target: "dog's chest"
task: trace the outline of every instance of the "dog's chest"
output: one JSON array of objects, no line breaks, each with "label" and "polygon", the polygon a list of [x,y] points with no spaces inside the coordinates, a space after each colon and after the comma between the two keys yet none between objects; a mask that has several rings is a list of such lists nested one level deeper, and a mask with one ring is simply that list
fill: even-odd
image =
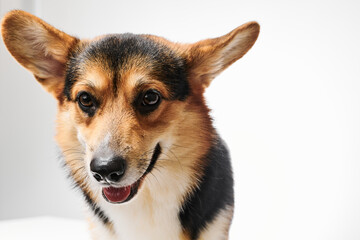
[{"label": "dog's chest", "polygon": [[116,235],[116,239],[123,240],[140,240],[144,239],[153,240],[179,240],[182,234],[181,224],[178,217],[178,207],[173,203],[161,204],[152,202],[148,204],[144,203],[132,206],[133,204],[126,206],[108,206],[106,210],[111,218]]}]

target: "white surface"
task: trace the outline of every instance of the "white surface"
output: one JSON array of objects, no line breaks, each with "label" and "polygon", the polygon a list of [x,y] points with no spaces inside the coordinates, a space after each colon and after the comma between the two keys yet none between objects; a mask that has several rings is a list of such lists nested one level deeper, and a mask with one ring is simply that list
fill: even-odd
[{"label": "white surface", "polygon": [[[224,34],[246,21],[257,20],[261,26],[260,36],[253,49],[216,79],[206,93],[216,125],[231,150],[235,176],[236,205],[234,222],[231,231],[231,239],[262,240],[360,240],[360,234],[360,16],[360,1],[309,0],[297,1],[278,0],[212,1],[200,1],[186,0],[180,1],[156,0],[152,1],[84,0],[73,1],[35,0],[38,14],[56,27],[80,37],[92,37],[100,34],[128,32],[157,34],[178,42],[191,42]],[[54,147],[51,141],[54,127],[55,102],[37,84],[34,79],[13,60],[0,44],[1,55],[0,78],[0,218],[53,214],[64,216],[81,216],[79,200],[68,188],[55,161]],[[23,196],[30,196],[24,204]],[[8,3],[18,2],[1,0]]]},{"label": "white surface", "polygon": [[63,239],[72,240],[91,240],[88,232],[87,225],[84,221],[78,220],[61,218],[44,216],[45,217],[40,217],[24,219],[9,220],[5,221],[0,221],[0,239],[3,240],[51,240],[65,240]]}]

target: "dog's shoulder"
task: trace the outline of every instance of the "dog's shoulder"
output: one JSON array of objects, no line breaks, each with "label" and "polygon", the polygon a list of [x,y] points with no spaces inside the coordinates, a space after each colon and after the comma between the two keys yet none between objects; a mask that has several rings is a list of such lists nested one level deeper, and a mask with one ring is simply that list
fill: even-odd
[{"label": "dog's shoulder", "polygon": [[189,194],[187,198],[184,202],[179,215],[181,223],[186,232],[188,232],[190,239],[197,239],[200,233],[211,223],[216,220],[217,216],[228,209],[232,209],[234,204],[234,196],[232,172],[229,152],[225,143],[218,135],[214,140],[211,147],[203,159],[204,167],[203,175],[197,188],[193,192]]}]

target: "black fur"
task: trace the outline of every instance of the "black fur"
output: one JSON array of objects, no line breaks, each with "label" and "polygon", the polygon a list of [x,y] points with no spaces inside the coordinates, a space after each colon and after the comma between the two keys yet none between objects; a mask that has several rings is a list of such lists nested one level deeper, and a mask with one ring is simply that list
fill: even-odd
[{"label": "black fur", "polygon": [[214,219],[219,212],[227,206],[233,206],[234,204],[233,180],[229,153],[222,140],[219,138],[214,141],[213,145],[210,149],[205,158],[206,165],[204,171],[204,175],[202,178],[198,188],[191,194],[188,197],[184,203],[180,212],[179,216],[183,229],[190,233],[191,240],[196,240],[201,232],[206,226],[209,223]]},{"label": "black fur", "polygon": [[86,192],[82,189],[81,189],[86,201],[93,212],[95,216],[97,216],[105,225],[109,223],[110,222],[109,219],[101,209],[101,208],[96,205],[96,204]]},{"label": "black fur", "polygon": [[98,41],[82,46],[78,47],[70,54],[70,58],[67,67],[64,92],[68,100],[71,100],[70,92],[73,85],[81,74],[81,66],[88,61],[94,61],[104,65],[110,71],[113,76],[113,91],[117,93],[118,82],[121,78],[120,72],[123,72],[132,67],[145,67],[149,72],[151,78],[164,82],[172,95],[170,100],[183,100],[189,95],[189,85],[187,80],[185,60],[179,57],[169,48],[163,45],[157,43],[144,35],[128,34],[118,34],[110,35]]},{"label": "black fur", "polygon": [[59,155],[58,158],[62,165],[62,167],[66,169],[68,173],[68,177],[71,181],[74,189],[80,189],[87,203],[94,214],[96,216],[106,225],[106,224],[110,223],[110,220],[109,219],[97,204],[93,201],[89,195],[81,186],[74,178],[69,168],[64,160],[64,156],[60,148],[57,148],[57,151]]}]

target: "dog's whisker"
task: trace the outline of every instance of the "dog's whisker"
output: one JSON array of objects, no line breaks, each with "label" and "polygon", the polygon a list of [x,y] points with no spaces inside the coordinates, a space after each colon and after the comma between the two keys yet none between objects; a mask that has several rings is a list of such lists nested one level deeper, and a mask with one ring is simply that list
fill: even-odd
[{"label": "dog's whisker", "polygon": [[85,156],[84,154],[78,153],[69,153],[65,155],[66,158],[70,158],[71,159],[75,157],[76,156],[78,157],[76,158],[83,160]]},{"label": "dog's whisker", "polygon": [[83,166],[81,167],[80,167],[76,169],[73,171],[72,172],[73,175],[77,175],[78,172],[82,170],[85,170],[85,167]]},{"label": "dog's whisker", "polygon": [[82,162],[80,163],[84,162],[84,159],[82,158],[71,158],[69,159],[70,158],[66,159],[66,162],[69,163],[75,163]]},{"label": "dog's whisker", "polygon": [[63,150],[62,149],[62,153],[65,153],[69,151],[73,151],[84,152],[82,149],[76,148],[68,148]]},{"label": "dog's whisker", "polygon": [[161,186],[160,182],[159,181],[156,176],[157,175],[155,175],[151,172],[150,171],[151,176],[156,180],[159,186]]},{"label": "dog's whisker", "polygon": [[[169,148],[168,147],[168,151],[173,155],[180,166],[183,172],[183,167],[179,159],[173,151]],[[163,152],[164,155],[170,158],[171,158],[168,154],[164,153]]]},{"label": "dog's whisker", "polygon": [[174,146],[176,148],[180,148],[191,149],[188,147],[176,144],[172,144],[172,146]]}]

